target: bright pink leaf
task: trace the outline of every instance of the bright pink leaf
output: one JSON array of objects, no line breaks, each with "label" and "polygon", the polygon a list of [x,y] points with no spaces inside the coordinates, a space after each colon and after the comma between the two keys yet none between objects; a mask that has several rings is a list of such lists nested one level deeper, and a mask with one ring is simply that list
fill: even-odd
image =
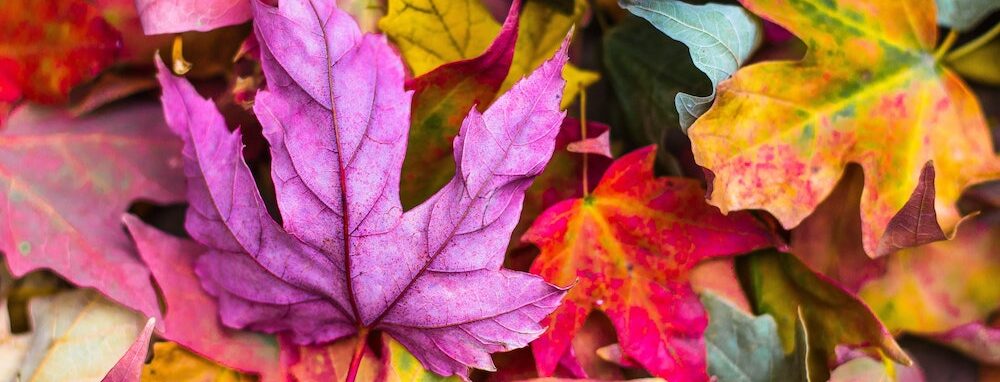
[{"label": "bright pink leaf", "polygon": [[73,119],[64,113],[33,106],[18,108],[5,128],[0,131],[0,214],[4,222],[0,232],[0,246],[15,277],[39,269],[51,269],[78,286],[95,288],[115,301],[153,317],[160,318],[156,295],[145,266],[137,257],[134,247],[121,228],[121,216],[135,199],[144,199],[165,203],[183,201],[183,179],[181,175],[180,141],[170,134],[155,104],[132,104],[97,113],[85,118]]},{"label": "bright pink leaf", "polygon": [[142,22],[143,30],[147,35],[184,32],[189,31],[206,31],[226,26],[238,24],[248,21],[251,15],[249,0],[134,0]]},{"label": "bright pink leaf", "polygon": [[559,53],[481,113],[471,110],[453,144],[458,171],[454,179],[423,204],[403,214],[398,198],[399,172],[405,150],[411,93],[403,92],[403,65],[382,36],[362,35],[352,19],[329,2],[282,2],[278,9],[254,1],[254,18],[268,89],[258,93],[254,109],[271,144],[272,174],[284,228],[270,218],[241,155],[240,134],[229,132],[213,103],[201,98],[187,81],[172,76],[161,66],[164,109],[170,126],[185,140],[184,154],[190,204],[186,227],[191,236],[211,249],[198,259],[196,270],[208,292],[219,297],[222,322],[228,326],[289,335],[298,345],[327,342],[355,334],[360,327],[384,330],[406,347],[429,369],[441,375],[466,375],[468,366],[493,370],[489,354],[524,346],[544,330],[539,321],[556,307],[565,291],[529,274],[502,269],[504,253],[520,212],[525,190],[550,158],[563,114],[558,108],[564,83],[560,72],[567,59],[565,42]]},{"label": "bright pink leaf", "polygon": [[586,153],[600,155],[610,158],[612,157],[610,146],[609,132],[605,131],[596,137],[592,138],[587,138],[579,141],[573,142],[567,145],[567,150],[576,153]]},{"label": "bright pink leaf", "polygon": [[194,352],[225,366],[244,372],[260,374],[263,381],[280,381],[282,377],[278,359],[278,349],[276,341],[272,338],[254,333],[235,331],[221,326],[215,318],[218,311],[218,304],[202,290],[194,271],[194,265],[197,258],[205,252],[206,248],[194,242],[173,237],[150,227],[134,216],[126,214],[124,221],[135,242],[141,256],[148,266],[161,290],[167,309],[160,334],[167,339],[175,342]]}]

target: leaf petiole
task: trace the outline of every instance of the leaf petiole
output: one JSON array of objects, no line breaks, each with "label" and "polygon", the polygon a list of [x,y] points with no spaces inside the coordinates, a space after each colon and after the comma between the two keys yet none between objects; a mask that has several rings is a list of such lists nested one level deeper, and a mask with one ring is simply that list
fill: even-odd
[{"label": "leaf petiole", "polygon": [[368,327],[361,327],[358,333],[358,338],[352,357],[348,372],[345,381],[348,382],[355,382],[361,362],[363,357],[369,331]]},{"label": "leaf petiole", "polygon": [[954,30],[950,30],[948,34],[943,41],[939,47],[935,50],[934,55],[934,59],[939,62],[945,55],[957,39],[958,33]]},{"label": "leaf petiole", "polygon": [[[586,140],[587,138],[586,101],[586,86],[581,82],[579,83],[580,93],[580,107],[581,140]],[[582,152],[582,194],[585,198],[589,195],[588,172],[589,172],[588,165],[588,152]]]},{"label": "leaf petiole", "polygon": [[948,61],[954,61],[976,50],[1000,35],[1000,23],[998,23],[989,30],[983,34],[975,38],[975,39],[948,53],[945,58]]}]

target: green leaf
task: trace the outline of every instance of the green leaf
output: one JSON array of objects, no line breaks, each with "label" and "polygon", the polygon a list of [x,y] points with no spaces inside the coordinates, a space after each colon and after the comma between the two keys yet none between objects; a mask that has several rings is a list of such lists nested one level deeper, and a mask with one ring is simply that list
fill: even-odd
[{"label": "green leaf", "polygon": [[684,131],[702,114],[710,107],[715,97],[715,88],[722,81],[730,77],[750,56],[760,43],[762,35],[762,27],[755,17],[740,6],[715,4],[694,5],[675,0],[620,0],[619,5],[636,15],[648,20],[652,25],[671,38],[680,42],[688,47],[695,66],[707,75],[712,84],[712,92],[707,96],[696,96],[685,93],[678,94],[674,100],[680,119],[681,126]]},{"label": "green leaf", "polygon": [[680,131],[669,127],[679,125],[677,110],[670,105],[681,90],[707,93],[711,91],[710,85],[699,72],[687,54],[684,45],[665,36],[645,21],[636,17],[628,17],[620,24],[607,33],[604,39],[604,63],[621,108],[624,121],[623,125],[630,141],[637,146],[658,144],[657,163],[658,168],[676,169],[670,173],[678,174],[676,160],[668,154],[668,148],[686,144]]},{"label": "green leaf", "polygon": [[705,334],[709,373],[722,381],[754,382],[759,381],[799,381],[805,379],[804,357],[805,351],[804,346],[797,346],[797,352],[786,356],[779,337],[775,320],[769,315],[753,316],[743,313],[739,308],[713,293],[702,293],[701,300],[709,314],[710,321]]},{"label": "green leaf", "polygon": [[801,319],[808,347],[807,367],[811,381],[826,381],[829,375],[827,365],[835,363],[837,359],[835,348],[839,345],[876,347],[889,358],[905,365],[913,364],[910,359],[875,315],[861,300],[809,269],[794,256],[773,250],[763,250],[737,259],[737,269],[749,285],[748,294],[757,312],[771,314],[777,323],[780,337],[786,354],[797,350],[795,320]]}]

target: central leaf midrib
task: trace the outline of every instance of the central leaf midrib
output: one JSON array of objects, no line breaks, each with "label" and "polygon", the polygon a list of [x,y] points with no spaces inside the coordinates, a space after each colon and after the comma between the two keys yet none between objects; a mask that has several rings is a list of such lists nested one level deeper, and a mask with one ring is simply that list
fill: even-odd
[{"label": "central leaf midrib", "polygon": [[321,33],[325,54],[328,87],[329,109],[331,116],[331,127],[333,131],[336,148],[336,155],[338,163],[338,173],[340,188],[343,253],[345,270],[345,279],[348,297],[356,324],[362,327],[363,323],[359,310],[356,294],[353,287],[352,266],[350,248],[350,214],[347,198],[347,176],[343,158],[343,148],[340,135],[335,104],[333,70],[333,64],[330,52],[329,39],[325,25],[313,1],[309,1]]}]

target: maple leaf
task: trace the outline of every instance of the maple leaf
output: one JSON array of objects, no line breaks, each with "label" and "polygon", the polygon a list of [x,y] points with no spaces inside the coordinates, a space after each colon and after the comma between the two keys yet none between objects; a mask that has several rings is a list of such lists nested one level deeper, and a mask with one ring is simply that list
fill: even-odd
[{"label": "maple leaf", "polygon": [[39,102],[52,103],[64,101],[71,87],[94,76],[102,69],[111,64],[119,49],[121,37],[117,31],[101,18],[99,11],[84,0],[71,0],[52,2],[28,0],[6,0],[0,7],[0,92],[0,102],[16,101],[20,97]]},{"label": "maple leaf", "polygon": [[97,380],[105,376],[134,342],[142,329],[143,319],[136,313],[112,303],[91,290],[80,289],[45,297],[35,298],[29,303],[33,330],[27,351],[16,374],[9,380],[36,381]]},{"label": "maple leaf", "polygon": [[714,175],[710,201],[724,212],[740,209],[764,209],[775,215],[784,227],[795,227],[829,194],[849,162],[858,163],[864,169],[865,187],[861,206],[863,245],[869,256],[881,256],[904,247],[945,239],[960,217],[954,204],[964,186],[1000,176],[1000,162],[994,153],[988,131],[976,99],[957,76],[937,63],[932,50],[937,34],[932,0],[903,1],[819,0],[778,1],[774,0],[743,0],[748,9],[790,30],[811,47],[804,59],[798,62],[767,62],[742,68],[729,80],[720,83],[716,104],[689,129],[696,161]]},{"label": "maple leaf", "polygon": [[214,317],[218,311],[218,304],[201,287],[194,268],[196,259],[208,250],[194,241],[176,238],[161,232],[131,215],[126,215],[124,221],[134,241],[139,253],[159,287],[167,309],[161,326],[160,335],[216,362],[240,371],[260,374],[262,382],[278,381],[283,378],[279,359],[277,343],[274,339],[257,333],[241,332],[222,327],[217,320],[198,317]]},{"label": "maple leaf", "polygon": [[[675,100],[675,105],[681,128],[685,130],[710,107],[715,97],[714,90],[719,82],[727,78],[748,60],[750,56],[760,43],[762,33],[760,23],[743,8],[733,5],[712,3],[696,5],[677,0],[660,1],[640,0],[620,0],[619,5],[636,15],[646,19],[661,32],[686,45],[695,67],[707,76],[712,85],[713,92],[707,96],[696,96],[678,91]],[[660,65],[660,62],[653,61],[653,65]]]},{"label": "maple leaf", "polygon": [[[703,293],[701,300],[710,317],[710,322],[705,332],[708,366],[708,372],[719,380],[756,382],[771,381],[799,381],[806,380],[805,351],[799,351],[786,355],[780,339],[774,319],[769,315],[751,316],[741,310],[730,302],[711,293]],[[797,341],[803,340],[800,335]]]},{"label": "maple leaf", "polygon": [[114,366],[102,380],[102,382],[140,382],[142,370],[148,350],[150,338],[152,334],[156,319],[154,318],[149,318],[144,328]]},{"label": "maple leaf", "polygon": [[186,350],[175,342],[158,342],[153,345],[153,354],[151,362],[142,367],[142,381],[151,382],[196,381],[234,382],[251,380],[250,376],[240,374],[237,372],[214,363]]},{"label": "maple leaf", "polygon": [[297,344],[321,343],[381,329],[403,344],[430,370],[441,375],[466,375],[468,366],[493,370],[489,353],[522,347],[544,330],[537,322],[553,310],[566,292],[533,275],[500,269],[508,238],[517,220],[524,191],[549,159],[563,114],[559,109],[566,47],[482,113],[471,111],[454,143],[458,174],[447,186],[416,208],[403,214],[398,198],[399,171],[405,150],[410,94],[403,91],[403,66],[383,37],[361,34],[353,20],[328,1],[281,2],[277,9],[254,1],[253,13],[268,89],[258,92],[254,107],[270,144],[275,191],[284,226],[279,226],[268,214],[241,155],[240,135],[229,133],[221,116],[210,102],[201,98],[187,81],[172,76],[159,62],[165,114],[170,125],[185,141],[184,152],[190,205],[186,221],[187,232],[211,250],[197,260],[196,270],[205,288],[219,298],[222,322],[231,327],[286,334]]},{"label": "maple leaf", "polygon": [[737,259],[737,268],[752,287],[748,292],[757,312],[770,314],[778,324],[778,330],[786,353],[800,350],[796,344],[796,331],[800,322],[807,334],[805,346],[808,350],[806,361],[810,380],[819,381],[829,378],[829,366],[837,363],[836,347],[840,345],[877,347],[889,359],[905,365],[911,365],[912,361],[900,347],[886,328],[867,305],[852,294],[835,284],[827,278],[810,270],[793,255],[765,249]]},{"label": "maple leaf", "polygon": [[156,318],[160,317],[156,296],[145,265],[137,258],[132,244],[121,228],[121,215],[135,199],[143,199],[164,203],[182,201],[184,195],[180,153],[181,143],[168,130],[156,105],[151,103],[134,103],[106,109],[86,117],[75,119],[60,111],[29,105],[18,109],[0,135],[0,213],[7,222],[0,232],[0,247],[13,274],[19,277],[31,271],[44,268],[51,269],[76,285],[95,288],[117,302]]},{"label": "maple leaf", "polygon": [[[679,115],[675,104],[677,95],[682,91],[698,94],[709,94],[712,90],[710,84],[693,64],[686,46],[666,36],[645,20],[632,15],[606,33],[603,39],[603,63],[622,112],[623,124],[615,126],[632,142],[658,145],[657,166],[674,174],[686,173],[682,169],[692,168],[687,173],[696,173],[700,171],[691,159],[675,157],[670,153],[689,152],[690,146],[684,133],[672,127],[679,125]],[[687,159],[682,167],[678,159]]]},{"label": "maple leaf", "polygon": [[458,133],[462,121],[473,106],[482,113],[496,96],[510,68],[518,31],[519,1],[512,4],[503,27],[492,44],[479,56],[442,65],[406,83],[406,88],[413,91],[412,111],[409,143],[402,171],[404,178],[400,190],[403,207],[409,209],[420,203],[449,181],[454,171],[451,146],[454,138]]},{"label": "maple leaf", "polygon": [[772,245],[772,235],[746,212],[725,216],[703,202],[703,192],[697,181],[683,178],[653,178],[654,147],[650,146],[622,157],[611,165],[592,194],[583,198],[563,201],[543,212],[522,239],[540,247],[541,253],[532,266],[533,272],[558,285],[575,285],[564,302],[545,323],[550,327],[532,346],[541,374],[550,376],[590,311],[596,308],[606,313],[616,328],[624,353],[655,375],[677,381],[698,380],[706,377],[703,332],[708,319],[686,279],[687,270],[705,258],[737,254]]}]

